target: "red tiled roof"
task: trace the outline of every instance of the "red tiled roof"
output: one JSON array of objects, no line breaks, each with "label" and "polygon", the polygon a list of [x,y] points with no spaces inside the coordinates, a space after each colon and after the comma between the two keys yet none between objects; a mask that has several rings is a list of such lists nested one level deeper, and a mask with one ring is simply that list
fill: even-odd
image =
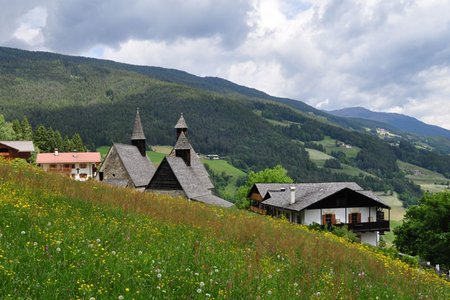
[{"label": "red tiled roof", "polygon": [[101,156],[99,152],[70,152],[64,153],[66,152],[61,152],[57,154],[59,155],[55,155],[55,153],[37,153],[36,163],[40,164],[57,163],[97,163],[101,162]]}]

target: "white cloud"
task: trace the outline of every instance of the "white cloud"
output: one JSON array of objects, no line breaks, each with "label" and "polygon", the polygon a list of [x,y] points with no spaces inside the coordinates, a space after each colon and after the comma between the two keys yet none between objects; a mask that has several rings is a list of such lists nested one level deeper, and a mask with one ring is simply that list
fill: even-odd
[{"label": "white cloud", "polygon": [[69,1],[29,0],[6,6],[0,17],[0,43],[23,43],[31,48],[42,48],[72,54],[81,54],[131,63],[180,69],[198,75],[217,76],[279,96],[301,100],[326,110],[351,106],[364,106],[373,110],[405,113],[450,129],[450,113],[446,104],[449,94],[450,45],[447,40],[450,35],[450,2],[434,0],[427,1],[411,0],[394,1],[320,0],[248,0],[230,1],[224,0],[150,1],[85,0]]}]

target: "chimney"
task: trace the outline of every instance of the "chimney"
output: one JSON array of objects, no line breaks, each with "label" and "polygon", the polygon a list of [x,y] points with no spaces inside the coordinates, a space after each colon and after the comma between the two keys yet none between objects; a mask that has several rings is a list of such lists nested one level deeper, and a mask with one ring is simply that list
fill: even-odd
[{"label": "chimney", "polygon": [[296,188],[295,186],[291,186],[290,189],[290,204],[292,204],[290,205],[295,204],[295,194]]},{"label": "chimney", "polygon": [[54,151],[54,156],[58,156],[59,154],[58,148],[55,148]]}]

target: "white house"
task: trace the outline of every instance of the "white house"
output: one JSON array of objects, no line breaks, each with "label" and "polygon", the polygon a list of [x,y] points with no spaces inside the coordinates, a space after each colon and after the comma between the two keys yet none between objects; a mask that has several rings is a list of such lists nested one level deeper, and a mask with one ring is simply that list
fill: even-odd
[{"label": "white house", "polygon": [[99,152],[60,152],[56,149],[54,153],[41,153],[37,154],[36,163],[46,171],[66,175],[76,180],[84,181],[95,176],[98,164],[101,162],[101,156]]},{"label": "white house", "polygon": [[292,223],[310,225],[315,223],[325,226],[346,226],[360,237],[361,242],[378,246],[380,235],[389,230],[389,217],[385,220],[385,210],[390,211],[390,207],[384,203],[372,192],[363,190],[358,184],[350,182],[342,182],[338,183],[315,183],[293,184],[268,184],[258,183],[253,186],[248,196],[252,201],[251,210],[276,217],[284,216]]}]

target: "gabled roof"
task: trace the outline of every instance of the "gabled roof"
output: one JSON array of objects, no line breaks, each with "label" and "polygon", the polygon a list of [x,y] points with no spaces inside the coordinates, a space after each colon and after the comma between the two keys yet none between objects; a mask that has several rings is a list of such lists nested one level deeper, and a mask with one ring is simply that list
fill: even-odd
[{"label": "gabled roof", "polygon": [[133,131],[132,133],[131,140],[146,140],[142,126],[139,112],[139,108],[137,108],[136,115],[134,123]]},{"label": "gabled roof", "polygon": [[[210,204],[225,207],[230,207],[234,204],[212,194],[212,191],[206,186],[202,182],[195,172],[192,166],[187,166],[183,159],[179,157],[169,156],[165,157],[158,168],[163,168],[164,164],[168,164],[185,194],[187,198],[208,204]],[[156,171],[152,181],[159,175],[158,171]]]},{"label": "gabled roof", "polygon": [[36,159],[36,164],[47,164],[68,163],[101,163],[101,156],[99,152],[60,152],[56,155],[55,153],[38,153]]},{"label": "gabled roof", "polygon": [[296,187],[297,192],[300,190],[307,191],[305,190],[314,191],[321,191],[325,193],[331,190],[338,190],[347,187],[354,190],[363,190],[359,185],[354,182],[330,182],[328,183],[256,183],[254,186],[258,191],[263,198],[266,196],[267,192],[272,191],[279,191],[283,190],[288,191],[290,187]]},{"label": "gabled roof", "polygon": [[[386,204],[370,191],[364,191],[358,184],[351,182],[337,182],[333,183],[316,183],[294,184],[256,184],[258,191],[266,191],[265,195],[261,194],[265,199],[262,203],[266,205],[298,211],[300,211],[328,197],[346,189],[363,196],[373,201],[382,207],[389,208]],[[296,187],[294,204],[290,204],[290,186]],[[286,188],[283,190],[280,188]]]},{"label": "gabled roof", "polygon": [[116,150],[122,162],[125,169],[129,175],[135,187],[139,187],[146,186],[150,181],[155,171],[155,168],[151,162],[147,157],[142,156],[137,147],[133,145],[128,145],[124,144],[114,143],[113,146]]},{"label": "gabled roof", "polygon": [[203,164],[200,160],[197,154],[185,135],[182,132],[179,137],[175,146],[169,155],[169,157],[175,157],[175,150],[190,149],[190,156],[191,164],[190,168],[197,179],[206,189],[210,189],[214,188],[214,186],[209,178],[209,175],[205,168]]},{"label": "gabled roof", "polygon": [[183,132],[181,132],[176,143],[174,147],[175,150],[187,150],[192,149],[192,146]]},{"label": "gabled roof", "polygon": [[32,141],[0,141],[0,144],[2,144],[6,146],[14,149],[18,151],[19,152],[33,152],[35,151],[34,146]]},{"label": "gabled roof", "polygon": [[208,188],[203,185],[202,184],[192,167],[186,165],[185,161],[179,157],[166,157],[166,159],[183,190],[186,194],[188,198],[194,198],[198,196],[209,194],[211,193]]},{"label": "gabled roof", "polygon": [[183,113],[181,113],[181,115],[179,119],[174,128],[177,129],[187,129],[188,127],[185,120],[183,116]]}]

